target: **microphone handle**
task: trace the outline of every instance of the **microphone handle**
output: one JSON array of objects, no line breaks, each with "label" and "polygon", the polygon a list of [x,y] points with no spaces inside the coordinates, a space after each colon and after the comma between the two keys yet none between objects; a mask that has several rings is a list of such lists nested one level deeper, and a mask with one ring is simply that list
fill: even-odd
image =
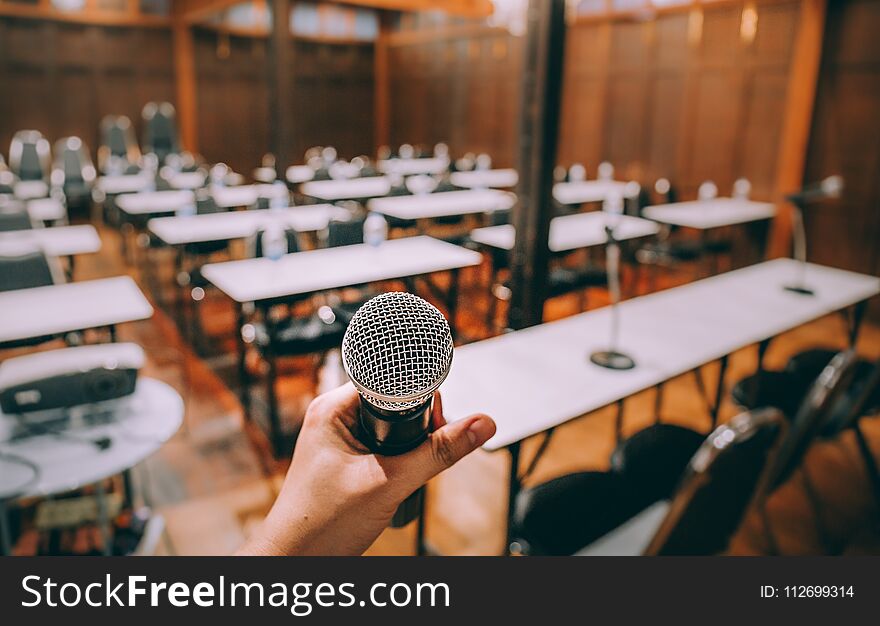
[{"label": "microphone handle", "polygon": [[[361,395],[359,417],[359,439],[374,453],[389,456],[403,454],[419,446],[427,437],[431,428],[431,416],[433,405],[433,396],[419,406],[406,411],[392,411],[374,406],[368,402]],[[417,518],[423,510],[425,487],[421,487],[408,497],[398,508],[391,521],[391,528],[402,528]]]}]

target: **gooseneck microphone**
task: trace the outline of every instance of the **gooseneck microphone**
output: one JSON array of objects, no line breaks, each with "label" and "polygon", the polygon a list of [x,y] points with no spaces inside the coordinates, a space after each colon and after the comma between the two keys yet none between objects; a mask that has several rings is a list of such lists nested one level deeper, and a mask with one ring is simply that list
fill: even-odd
[{"label": "gooseneck microphone", "polygon": [[[431,429],[431,416],[434,394],[449,373],[453,354],[453,340],[448,322],[440,311],[420,297],[404,292],[388,292],[368,300],[352,318],[342,342],[343,367],[360,395],[358,439],[373,452],[382,455],[397,455],[410,451],[425,441]],[[392,526],[400,528],[416,518],[420,509],[422,493],[421,489],[403,503],[392,521]]]}]

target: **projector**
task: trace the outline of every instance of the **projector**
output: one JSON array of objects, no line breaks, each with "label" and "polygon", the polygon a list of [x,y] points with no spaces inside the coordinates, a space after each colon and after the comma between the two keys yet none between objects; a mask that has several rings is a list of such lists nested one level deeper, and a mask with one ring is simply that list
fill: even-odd
[{"label": "projector", "polygon": [[131,342],[74,347],[44,352],[8,359],[0,364],[0,409],[6,414],[18,414],[66,408],[120,398],[134,393],[138,371],[144,365],[144,354],[141,347]]}]

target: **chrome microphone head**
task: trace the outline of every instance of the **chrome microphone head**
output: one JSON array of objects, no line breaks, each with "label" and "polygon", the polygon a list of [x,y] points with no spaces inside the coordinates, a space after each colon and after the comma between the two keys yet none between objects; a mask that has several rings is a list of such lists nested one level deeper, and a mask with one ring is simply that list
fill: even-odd
[{"label": "chrome microphone head", "polygon": [[406,292],[388,292],[375,297],[366,302],[352,318],[342,342],[342,357],[344,368],[363,399],[371,405],[385,411],[404,412],[415,408],[430,400],[449,372],[453,354],[453,340],[448,322],[440,311],[422,298]]}]

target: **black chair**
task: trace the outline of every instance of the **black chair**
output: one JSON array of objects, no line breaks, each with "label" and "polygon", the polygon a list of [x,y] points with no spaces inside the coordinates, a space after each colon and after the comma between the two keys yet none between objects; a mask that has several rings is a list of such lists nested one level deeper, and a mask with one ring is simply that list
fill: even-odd
[{"label": "black chair", "polygon": [[157,103],[149,101],[142,110],[142,117],[144,122],[143,135],[143,147],[145,152],[151,152],[157,155],[160,164],[164,163],[168,156],[178,153],[180,149],[176,125],[176,112],[174,106],[168,102]]},{"label": "black chair", "polygon": [[646,555],[710,555],[724,551],[766,474],[768,464],[782,429],[782,416],[773,409],[740,415],[718,428],[699,444],[670,499],[666,501],[642,487],[637,477],[623,472],[583,472],[562,477],[523,492],[518,497],[513,518],[515,542],[514,548],[526,554]]},{"label": "black chair", "polygon": [[11,142],[9,152],[9,165],[12,172],[22,181],[43,181],[48,182],[51,165],[51,159],[49,143],[38,130],[23,130],[16,133]]},{"label": "black chair", "polygon": [[14,192],[14,186],[17,179],[14,173],[9,168],[2,154],[0,154],[0,197],[13,194]]},{"label": "black chair", "polygon": [[130,119],[126,116],[107,115],[102,119],[100,124],[101,144],[98,150],[98,168],[102,173],[107,174],[113,173],[118,174],[133,173],[137,172],[141,154]]},{"label": "black chair", "polygon": [[56,186],[60,186],[63,191],[68,209],[76,209],[88,211],[91,201],[92,188],[96,175],[96,171],[91,159],[87,146],[77,137],[67,137],[56,142],[54,151],[55,159],[52,175],[52,183]]},{"label": "black chair", "polygon": [[328,225],[323,237],[326,247],[336,247],[340,246],[360,244],[364,242],[363,235],[363,229],[365,220],[365,216],[354,216],[350,219],[346,220],[331,220]]},{"label": "black chair", "polygon": [[26,209],[22,206],[20,209],[6,208],[0,209],[0,232],[28,230],[33,228],[33,223]]},{"label": "black chair", "polygon": [[[41,287],[63,282],[63,272],[40,250],[35,250],[28,247],[14,251],[8,248],[0,247],[0,292]],[[55,334],[3,343],[3,348],[13,348],[38,345],[59,338]]]}]

